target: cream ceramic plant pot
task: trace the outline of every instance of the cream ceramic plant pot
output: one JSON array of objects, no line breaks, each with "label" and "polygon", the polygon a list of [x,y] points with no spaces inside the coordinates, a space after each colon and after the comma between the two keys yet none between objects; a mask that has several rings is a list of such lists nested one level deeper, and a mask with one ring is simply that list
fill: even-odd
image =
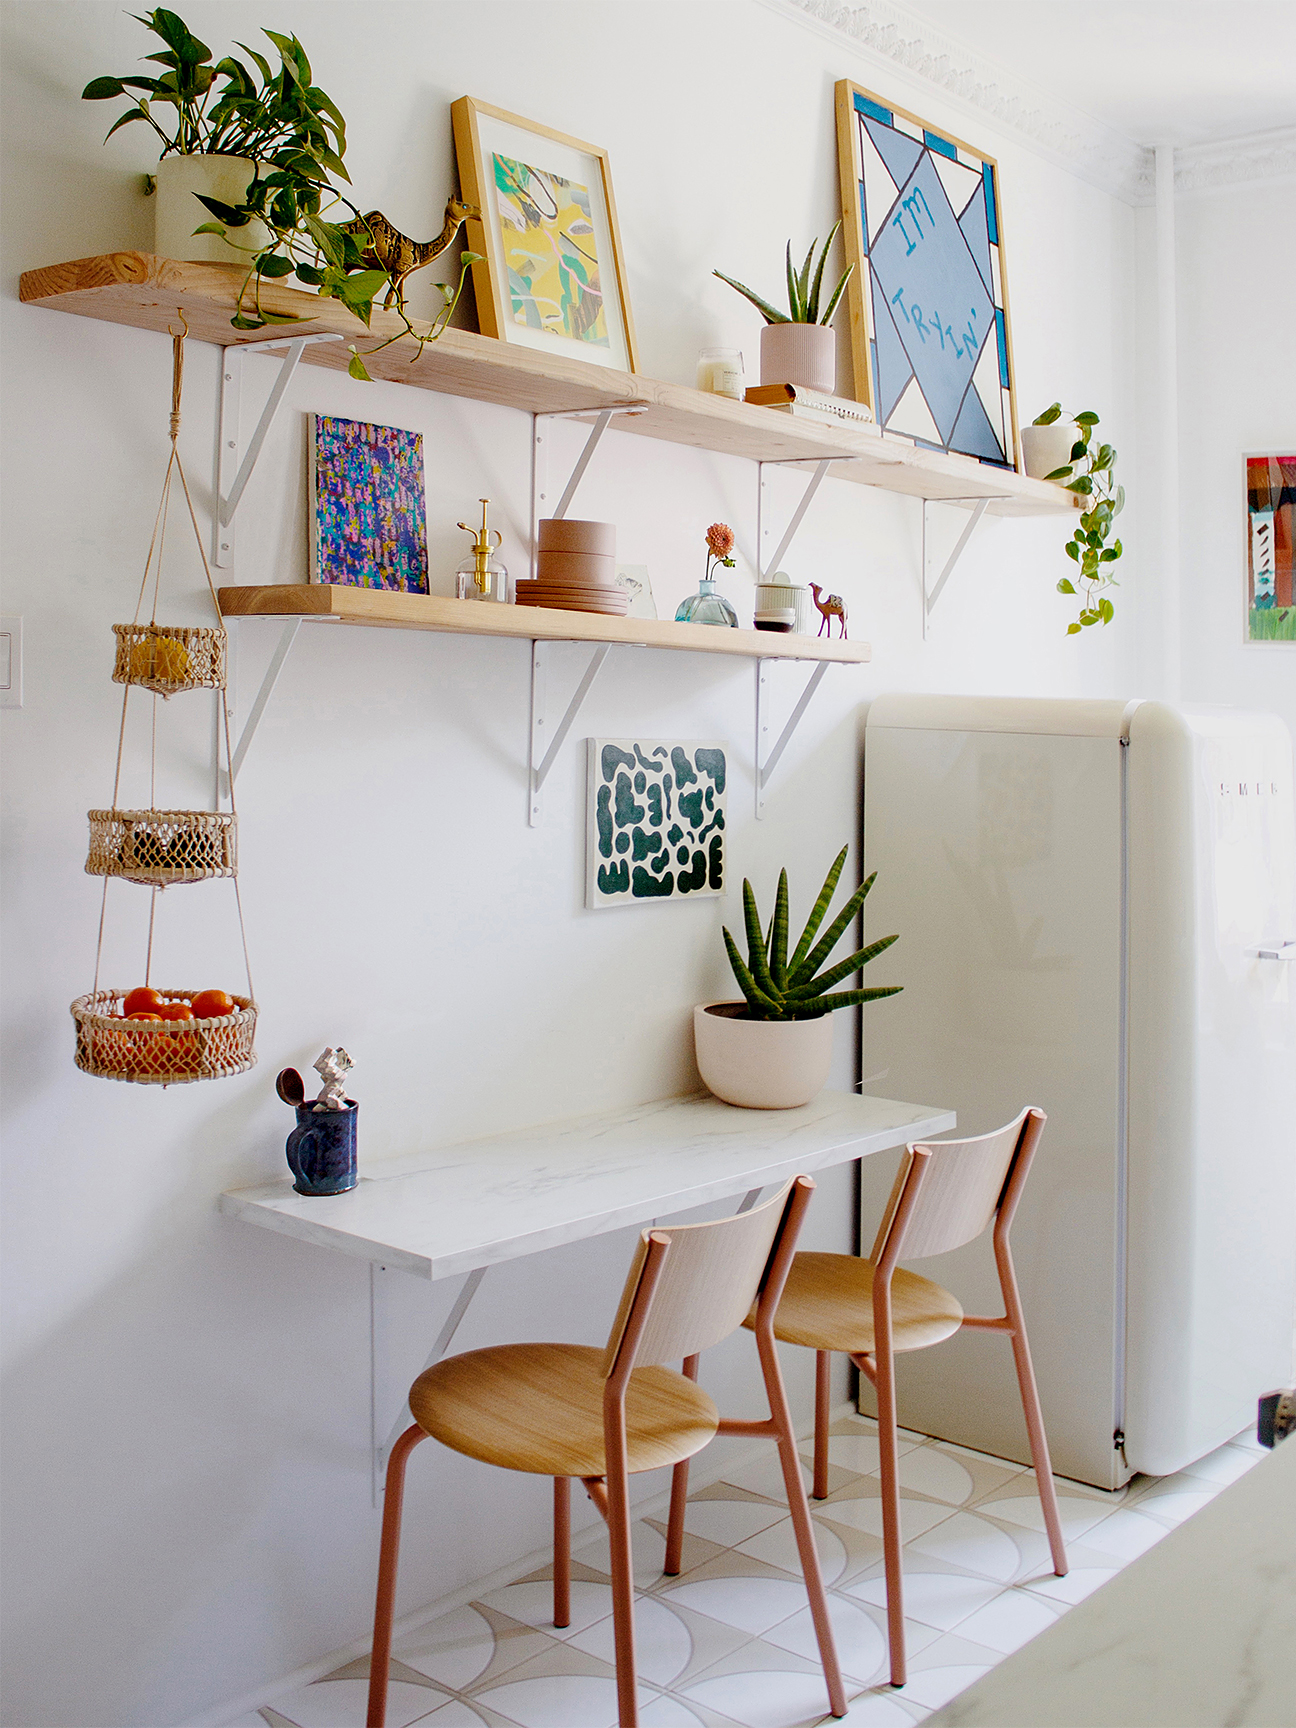
[{"label": "cream ceramic plant pot", "polygon": [[1045,426],[1027,425],[1021,429],[1022,452],[1027,474],[1031,477],[1042,479],[1070,462],[1070,452],[1079,435],[1078,427],[1073,420],[1060,420]]},{"label": "cream ceramic plant pot", "polygon": [[761,333],[761,381],[763,385],[789,383],[826,394],[834,393],[836,378],[836,335],[831,326],[783,321],[766,325]]},{"label": "cream ceramic plant pot", "polygon": [[819,1093],[828,1080],[833,1048],[832,1014],[813,1019],[784,1022],[745,1020],[745,1001],[698,1005],[694,1012],[696,1062],[704,1082],[712,1093],[728,1103],[750,1108],[783,1109],[805,1105]]},{"label": "cream ceramic plant pot", "polygon": [[252,254],[270,244],[271,234],[264,224],[254,220],[237,232],[238,246],[232,246],[218,235],[194,235],[194,230],[214,217],[198,200],[197,193],[233,206],[241,204],[256,171],[256,163],[240,156],[171,154],[160,159],[156,172],[155,249],[157,255],[183,261],[248,264]]}]

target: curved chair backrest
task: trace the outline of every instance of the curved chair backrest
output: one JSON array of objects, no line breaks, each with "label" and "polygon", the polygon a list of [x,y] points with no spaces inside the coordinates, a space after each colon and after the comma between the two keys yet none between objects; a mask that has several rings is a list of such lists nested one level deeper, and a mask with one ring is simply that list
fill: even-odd
[{"label": "curved chair backrest", "polygon": [[1036,1108],[1028,1108],[1004,1128],[972,1139],[910,1145],[905,1151],[870,1258],[876,1264],[887,1258],[918,1259],[947,1252],[975,1239],[998,1217],[1010,1224],[1046,1115]]},{"label": "curved chair backrest", "polygon": [[686,1359],[722,1340],[740,1327],[758,1295],[768,1292],[775,1306],[790,1266],[801,1218],[815,1185],[809,1176],[797,1177],[768,1201],[746,1212],[704,1223],[644,1231],[624,1289],[604,1359],[604,1374],[610,1377],[617,1364],[625,1369],[627,1352],[634,1363],[649,1365]]}]

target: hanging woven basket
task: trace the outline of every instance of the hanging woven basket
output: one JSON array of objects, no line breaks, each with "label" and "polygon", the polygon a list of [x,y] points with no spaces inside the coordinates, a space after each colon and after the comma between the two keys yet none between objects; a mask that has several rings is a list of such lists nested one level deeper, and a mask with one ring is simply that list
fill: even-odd
[{"label": "hanging woven basket", "polygon": [[[250,1069],[257,1062],[253,1044],[258,1007],[249,997],[233,996],[237,1011],[216,1019],[165,1022],[133,1021],[121,1017],[126,991],[104,990],[81,996],[70,1007],[76,1027],[75,1065],[93,1076],[129,1082],[166,1085],[232,1076]],[[198,992],[165,990],[158,992],[169,1002],[189,1002]]]},{"label": "hanging woven basket", "polygon": [[164,697],[195,688],[225,689],[226,685],[226,632],[221,628],[160,625],[150,622],[112,626],[117,641],[112,681],[141,687]]},{"label": "hanging woven basket", "polygon": [[158,887],[219,877],[231,877],[237,874],[237,818],[233,812],[122,810],[89,810],[90,842],[85,871],[93,875],[118,877],[147,886]]}]

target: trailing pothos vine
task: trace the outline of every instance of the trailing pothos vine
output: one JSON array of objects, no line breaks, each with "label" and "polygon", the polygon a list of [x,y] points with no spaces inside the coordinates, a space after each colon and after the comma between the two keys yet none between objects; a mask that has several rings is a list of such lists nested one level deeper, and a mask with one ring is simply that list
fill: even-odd
[{"label": "trailing pothos vine", "polygon": [[[1074,416],[1077,432],[1068,463],[1049,473],[1045,478],[1063,483],[1083,501],[1079,522],[1064,550],[1079,567],[1075,581],[1063,577],[1057,584],[1058,592],[1082,598],[1078,620],[1067,625],[1067,634],[1078,634],[1086,626],[1110,623],[1115,606],[1104,590],[1118,585],[1110,569],[1123,553],[1119,537],[1108,544],[1115,518],[1125,506],[1125,489],[1115,482],[1114,469],[1117,452],[1112,445],[1099,442],[1095,448],[1093,437],[1100,417],[1087,410]],[[1054,424],[1065,414],[1059,402],[1053,404],[1032,422],[1040,426]]]}]

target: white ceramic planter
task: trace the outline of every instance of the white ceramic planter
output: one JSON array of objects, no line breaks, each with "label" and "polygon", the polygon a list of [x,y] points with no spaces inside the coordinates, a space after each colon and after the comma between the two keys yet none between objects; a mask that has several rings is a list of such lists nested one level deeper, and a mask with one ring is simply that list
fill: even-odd
[{"label": "white ceramic planter", "polygon": [[1043,426],[1029,425],[1021,429],[1023,457],[1027,474],[1040,480],[1070,462],[1070,451],[1079,434],[1075,421],[1067,419]]},{"label": "white ceramic planter", "polygon": [[218,235],[194,235],[194,230],[213,216],[195,195],[202,194],[232,206],[241,204],[255,172],[255,163],[239,156],[174,154],[163,157],[157,165],[155,203],[155,251],[159,256],[194,262],[250,263],[250,254],[270,244],[270,231],[258,220],[237,231],[238,247],[231,246]]},{"label": "white ceramic planter", "polygon": [[836,378],[836,334],[830,326],[788,322],[765,325],[761,333],[761,381],[763,385],[789,383],[827,394],[834,393]]},{"label": "white ceramic planter", "polygon": [[726,1102],[750,1108],[781,1109],[805,1105],[819,1093],[828,1080],[833,1048],[832,1015],[790,1022],[756,1021],[737,1017],[747,1010],[742,1001],[698,1005],[693,1013],[697,1065],[708,1090]]}]

